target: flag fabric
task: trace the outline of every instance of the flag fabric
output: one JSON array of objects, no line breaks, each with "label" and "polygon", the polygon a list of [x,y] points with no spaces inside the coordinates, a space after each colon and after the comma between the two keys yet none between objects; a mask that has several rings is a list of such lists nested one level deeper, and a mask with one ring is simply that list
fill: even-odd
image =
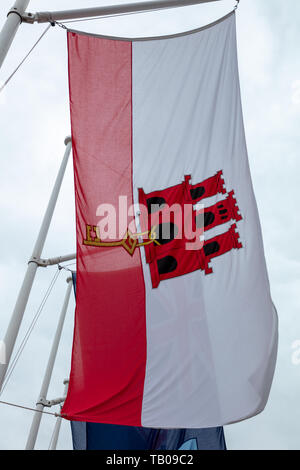
[{"label": "flag fabric", "polygon": [[73,446],[74,450],[224,450],[226,449],[223,427],[200,429],[155,429],[130,426],[79,422],[78,420],[71,423]]},{"label": "flag fabric", "polygon": [[237,60],[235,14],[231,13],[208,27],[168,37],[131,39],[104,37],[68,30],[70,100],[75,183],[77,241],[77,297],[71,370],[69,388],[62,414],[68,420],[141,427],[185,429],[217,427],[251,417],[262,411],[267,403],[275,366],[277,349],[277,315],[271,299],[259,218],[249,168],[242,115]]},{"label": "flag fabric", "polygon": [[[156,429],[108,424],[104,423],[89,423],[77,421],[71,421],[71,426],[73,446],[74,450],[226,450],[226,445],[223,427],[197,429]],[[76,272],[72,272],[74,292],[76,297]]]}]

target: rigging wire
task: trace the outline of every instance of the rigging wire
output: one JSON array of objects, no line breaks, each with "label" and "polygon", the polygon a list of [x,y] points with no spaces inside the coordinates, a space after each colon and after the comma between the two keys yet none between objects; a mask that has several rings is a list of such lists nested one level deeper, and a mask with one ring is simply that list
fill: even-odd
[{"label": "rigging wire", "polygon": [[75,262],[71,263],[61,266],[63,267],[61,268],[65,268],[66,266],[70,266],[78,264]]},{"label": "rigging wire", "polygon": [[66,266],[71,266],[76,265],[76,261],[75,263],[71,263],[66,265],[60,265],[59,263],[58,267],[60,270],[63,269],[66,271],[70,272],[72,275],[74,272],[75,271],[71,269]]},{"label": "rigging wire", "polygon": [[58,268],[53,277],[40,304],[36,313],[32,320],[22,341],[17,352],[16,353],[7,372],[7,373],[0,395],[1,396],[9,381],[13,372],[24,349],[35,326],[37,322],[41,315],[47,300],[57,280],[61,270]]},{"label": "rigging wire", "polygon": [[57,413],[55,413],[39,410],[21,405],[9,402],[4,401],[0,401],[0,404],[4,404],[6,405],[15,407],[31,411],[35,412],[39,412],[39,413],[51,415],[56,417],[60,417],[61,415]]},{"label": "rigging wire", "polygon": [[0,88],[0,94],[6,86],[23,64],[35,48],[44,36],[48,31],[52,25],[50,23],[47,27],[35,43],[32,47],[19,64],[16,68],[5,81],[1,87]]}]

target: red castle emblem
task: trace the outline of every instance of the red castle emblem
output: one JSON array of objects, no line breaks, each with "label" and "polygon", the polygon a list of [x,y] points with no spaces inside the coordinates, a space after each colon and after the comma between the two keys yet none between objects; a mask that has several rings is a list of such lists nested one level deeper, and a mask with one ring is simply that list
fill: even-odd
[{"label": "red castle emblem", "polygon": [[196,238],[210,229],[230,221],[239,222],[242,218],[234,196],[234,191],[230,191],[226,197],[215,204],[200,210],[192,209],[192,220],[194,240],[186,239],[177,228],[173,220],[169,221],[169,238],[162,237],[164,223],[161,223],[165,211],[175,204],[180,205],[182,209],[181,213],[184,214],[184,206],[189,205],[193,206],[206,198],[221,194],[226,194],[222,171],[218,171],[217,174],[196,185],[190,184],[191,176],[187,175],[181,184],[161,190],[145,194],[143,189],[139,189],[139,202],[148,208],[148,220],[141,219],[141,230],[148,226],[156,228],[158,243],[154,243],[145,245],[146,262],[149,263],[153,288],[157,288],[160,282],[169,279],[190,273],[197,270],[203,270],[207,275],[213,272],[210,262],[214,258],[222,255],[234,249],[242,248],[236,228],[236,223],[233,223],[227,231],[210,239],[205,240],[200,249],[186,249],[187,243],[196,242]]}]

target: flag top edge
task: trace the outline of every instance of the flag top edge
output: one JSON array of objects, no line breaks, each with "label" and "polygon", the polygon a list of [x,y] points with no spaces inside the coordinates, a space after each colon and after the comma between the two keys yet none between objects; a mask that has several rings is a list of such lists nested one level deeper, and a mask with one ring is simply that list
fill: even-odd
[{"label": "flag top edge", "polygon": [[176,38],[194,34],[211,28],[225,21],[232,16],[235,16],[235,9],[229,13],[213,22],[203,26],[195,29],[168,35],[164,35],[147,37],[134,37],[136,38],[128,37],[123,37],[106,35],[102,35],[93,33],[85,32],[73,29],[67,29],[67,33],[75,33],[81,35],[101,38],[102,39],[106,39],[120,41],[136,42],[145,41],[150,41]]}]

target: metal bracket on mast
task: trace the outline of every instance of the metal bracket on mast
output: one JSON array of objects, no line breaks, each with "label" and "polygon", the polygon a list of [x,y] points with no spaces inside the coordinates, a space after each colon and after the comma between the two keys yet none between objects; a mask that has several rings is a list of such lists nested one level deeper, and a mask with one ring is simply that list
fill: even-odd
[{"label": "metal bracket on mast", "polygon": [[73,253],[73,254],[46,259],[31,257],[28,262],[28,264],[33,263],[34,263],[39,267],[47,267],[53,265],[60,264],[60,263],[76,259],[76,253]]},{"label": "metal bracket on mast", "polygon": [[[41,405],[45,407],[51,407],[56,405],[61,404],[65,401],[66,397],[65,395],[64,397],[56,398],[57,399],[48,400],[44,397],[41,397],[37,403],[35,404],[37,405]],[[65,386],[65,392],[66,392],[68,387],[69,381],[69,379],[65,379],[63,382],[63,383]]]},{"label": "metal bracket on mast", "polygon": [[[7,18],[10,14],[16,14],[20,19],[20,23],[22,23],[23,19],[23,15],[21,10],[16,7],[12,7],[7,14]],[[31,15],[30,12],[29,15]]]},{"label": "metal bracket on mast", "polygon": [[55,398],[57,399],[48,400],[42,396],[36,404],[37,405],[41,405],[44,407],[51,407],[57,405],[58,405],[64,402],[66,398],[66,395],[65,397]]}]

